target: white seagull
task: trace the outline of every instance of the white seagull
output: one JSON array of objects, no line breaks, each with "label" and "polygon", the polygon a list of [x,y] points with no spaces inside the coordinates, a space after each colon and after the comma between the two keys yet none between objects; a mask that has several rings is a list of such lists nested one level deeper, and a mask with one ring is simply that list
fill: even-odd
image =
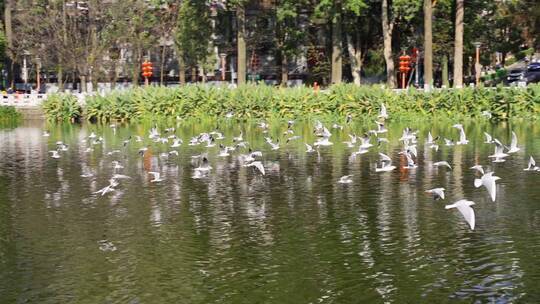
[{"label": "white seagull", "polygon": [[445,188],[435,188],[433,189],[427,190],[424,192],[428,193],[433,194],[434,200],[445,199],[445,192],[444,194]]},{"label": "white seagull", "polygon": [[381,153],[379,153],[379,154],[381,158],[381,167],[376,167],[376,172],[388,172],[394,170],[396,167],[392,165],[392,161],[390,157],[385,154]]},{"label": "white seagull", "polygon": [[254,167],[263,175],[265,175],[265,169],[261,161],[254,161],[248,164],[244,165],[244,167]]},{"label": "white seagull", "polygon": [[494,139],[495,146],[495,150],[493,155],[487,156],[490,158],[494,158],[493,162],[502,162],[506,161],[503,159],[509,155],[505,153],[504,152],[504,145],[499,141],[500,140]]},{"label": "white seagull", "polygon": [[59,152],[56,150],[51,150],[53,151],[49,151],[47,152],[52,153],[51,157],[56,159],[60,158]]},{"label": "white seagull", "polygon": [[510,146],[507,152],[508,153],[514,153],[519,151],[520,149],[517,145],[517,137],[515,133],[515,132],[512,131],[512,137]]},{"label": "white seagull", "polygon": [[344,175],[346,176],[342,176],[338,181],[338,183],[343,184],[347,184],[352,183],[352,178],[351,180],[352,175]]},{"label": "white seagull", "polygon": [[147,173],[150,174],[153,176],[153,179],[149,181],[151,182],[159,182],[164,180],[161,177],[159,172],[155,172],[151,171]]},{"label": "white seagull", "polygon": [[536,166],[535,160],[534,160],[532,156],[530,156],[528,164],[528,167],[523,170],[526,171],[540,171],[540,167]]},{"label": "white seagull", "polygon": [[457,145],[465,145],[469,142],[466,138],[466,135],[463,126],[460,124],[456,124],[452,126],[460,131],[460,137],[459,141],[456,142]]},{"label": "white seagull", "polygon": [[478,172],[483,175],[484,173],[483,167],[480,165],[476,165],[470,168],[471,169],[476,170]]},{"label": "white seagull", "polygon": [[488,143],[489,144],[494,143],[492,136],[486,132],[484,132],[485,138],[486,138],[484,143]]},{"label": "white seagull", "polygon": [[448,167],[449,169],[453,169],[452,168],[447,161],[441,161],[433,163],[433,166],[437,167],[444,166]]},{"label": "white seagull", "polygon": [[445,206],[445,209],[457,208],[458,210],[463,216],[467,222],[470,226],[473,231],[475,227],[475,215],[474,211],[471,206],[475,204],[473,201],[463,200],[459,200],[453,204]]},{"label": "white seagull", "polygon": [[496,197],[496,180],[497,180],[501,179],[499,178],[501,177],[493,176],[494,172],[488,172],[483,175],[480,179],[475,179],[474,182],[474,186],[477,188],[484,186],[487,190],[493,202],[495,201]]},{"label": "white seagull", "polygon": [[378,116],[378,118],[388,119],[386,118],[388,118],[387,110],[384,103],[381,104],[380,112]]}]

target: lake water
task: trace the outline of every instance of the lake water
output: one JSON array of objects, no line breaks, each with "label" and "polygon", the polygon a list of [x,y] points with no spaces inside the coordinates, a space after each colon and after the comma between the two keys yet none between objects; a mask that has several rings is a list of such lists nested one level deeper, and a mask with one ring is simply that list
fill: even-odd
[{"label": "lake water", "polygon": [[[177,156],[163,157],[159,153],[171,151],[170,145],[153,143],[148,138],[149,127],[144,125],[119,126],[115,132],[109,126],[87,125],[48,125],[25,123],[18,128],[0,129],[0,303],[516,303],[539,303],[540,296],[540,172],[524,172],[530,154],[540,162],[540,123],[492,124],[486,122],[464,124],[470,143],[464,146],[441,147],[436,153],[423,145],[427,132],[457,140],[459,132],[448,123],[408,124],[418,130],[418,169],[402,170],[405,160],[400,156],[402,123],[389,123],[388,143],[355,158],[350,157],[352,151],[343,144],[350,132],[364,133],[368,126],[356,125],[332,132],[333,146],[320,148],[320,153],[305,154],[305,142],[314,143],[313,124],[299,123],[292,128],[303,138],[285,144],[286,122],[271,125],[269,135],[281,138],[281,149],[273,151],[264,141],[262,130],[255,124],[229,122],[218,125],[226,138],[218,141],[230,146],[241,130],[253,149],[262,151],[266,175],[242,166],[236,157],[247,150],[240,148],[229,157],[218,157],[219,147],[188,146],[191,136],[217,128],[213,123],[177,123],[175,134],[184,140]],[[517,133],[520,151],[507,158],[506,162],[494,164],[486,157],[493,153],[493,145],[484,144],[484,131],[509,144],[512,129]],[[497,199],[492,203],[485,188],[474,188],[475,171],[468,169],[477,163],[487,166],[499,176]],[[457,209],[445,210],[444,205],[466,198],[475,202],[476,228],[471,230]],[[206,151],[213,170],[206,178],[192,179],[194,164],[192,156]],[[125,168],[117,171],[132,178],[120,180],[115,192],[102,195],[94,193],[108,184],[113,172],[112,160],[118,160]],[[378,151],[387,153],[399,168],[392,172],[376,174],[375,165],[379,160]],[[436,187],[447,188],[446,199],[437,201],[423,191]],[[58,160],[47,151],[55,149],[57,140],[70,145]],[[93,132],[104,137],[104,144],[92,145],[85,140]],[[454,169],[433,168],[430,163],[446,159]],[[153,183],[148,171],[160,171],[164,181]],[[352,184],[338,184],[339,177],[351,174]],[[148,144],[150,149],[143,157],[137,151]],[[144,142],[134,142],[135,134],[143,137]],[[122,142],[131,135],[133,139],[124,147]],[[51,133],[49,138],[41,136],[44,129]],[[90,145],[95,150],[85,152]]]}]

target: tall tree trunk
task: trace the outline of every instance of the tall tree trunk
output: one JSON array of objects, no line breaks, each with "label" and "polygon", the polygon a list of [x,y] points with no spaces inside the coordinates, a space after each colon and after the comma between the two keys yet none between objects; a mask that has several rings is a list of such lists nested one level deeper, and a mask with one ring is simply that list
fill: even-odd
[{"label": "tall tree trunk", "polygon": [[454,88],[463,88],[463,32],[464,4],[464,0],[456,0],[456,11],[455,34],[455,38],[454,61],[454,70],[453,74],[454,84]]},{"label": "tall tree trunk", "polygon": [[165,63],[166,47],[167,46],[163,45],[161,54],[160,59],[160,85],[162,86],[164,82],[164,75]]},{"label": "tall tree trunk", "polygon": [[448,67],[448,58],[445,54],[442,59],[442,83],[445,88],[449,88]]},{"label": "tall tree trunk", "polygon": [[86,75],[82,75],[81,73],[80,78],[80,92],[82,93],[86,93],[87,89],[86,84],[87,82]]},{"label": "tall tree trunk", "polygon": [[191,68],[191,79],[192,83],[196,83],[198,79],[198,76],[197,69],[195,66]]},{"label": "tall tree trunk", "polygon": [[288,86],[288,58],[286,54],[282,51],[281,54],[281,86],[285,87]]},{"label": "tall tree trunk", "polygon": [[115,59],[113,60],[112,61],[112,68],[111,66],[112,72],[111,84],[111,88],[113,91],[116,87],[117,79],[118,79],[117,66],[117,60]]},{"label": "tall tree trunk", "polygon": [[395,87],[395,71],[393,58],[392,53],[392,36],[394,21],[389,19],[388,12],[388,0],[382,0],[382,19],[383,41],[384,48],[383,52],[386,65],[387,79],[387,83],[388,87],[393,88]]},{"label": "tall tree trunk", "polygon": [[15,55],[13,52],[13,45],[12,22],[11,14],[12,8],[12,0],[6,0],[4,4],[4,16],[5,34],[7,45],[7,49],[8,61],[7,60],[8,67],[8,81],[9,85],[13,88],[14,84],[14,64],[15,60],[14,59]]},{"label": "tall tree trunk", "polygon": [[[361,84],[361,76],[362,54],[359,41],[357,40],[355,45],[349,33],[346,34],[347,42],[347,46],[350,59],[351,72],[353,77],[353,84],[360,86]],[[356,39],[359,39],[358,34]]]},{"label": "tall tree trunk", "polygon": [[139,81],[140,65],[142,57],[142,51],[138,46],[135,50],[135,61],[133,62],[132,75],[132,84],[133,86],[137,86],[139,85]]},{"label": "tall tree trunk", "polygon": [[432,37],[432,0],[424,0],[423,10],[424,12],[424,88],[428,90],[433,86],[433,60]]},{"label": "tall tree trunk", "polygon": [[236,9],[237,21],[237,84],[240,85],[244,84],[246,80],[246,52],[245,29],[245,8],[243,4],[239,4]]},{"label": "tall tree trunk", "polygon": [[185,72],[186,69],[182,51],[180,51],[178,57],[179,75],[179,83],[180,85],[184,85],[186,83]]},{"label": "tall tree trunk", "polygon": [[201,63],[200,65],[199,72],[201,76],[201,81],[202,83],[206,83],[207,81],[206,70],[205,72],[204,64]]},{"label": "tall tree trunk", "polygon": [[57,72],[57,76],[58,90],[59,92],[63,92],[64,91],[63,80],[63,67],[61,63],[58,66]]},{"label": "tall tree trunk", "polygon": [[337,84],[341,83],[342,79],[342,35],[341,28],[342,24],[341,19],[341,0],[336,0],[334,9],[335,9],[334,19],[332,21],[332,42],[331,81],[332,84]]}]

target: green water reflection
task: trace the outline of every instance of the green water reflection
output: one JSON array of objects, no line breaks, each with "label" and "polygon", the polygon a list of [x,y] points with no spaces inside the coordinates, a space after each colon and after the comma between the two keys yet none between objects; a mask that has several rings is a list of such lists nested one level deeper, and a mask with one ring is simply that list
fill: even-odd
[{"label": "green water reflection", "polygon": [[[149,124],[120,126],[115,131],[108,126],[88,125],[25,125],[0,131],[0,303],[399,303],[516,302],[531,303],[540,301],[540,263],[535,253],[540,252],[540,173],[524,172],[530,154],[540,160],[540,125],[531,123],[507,124],[465,123],[470,142],[467,146],[441,147],[438,153],[423,147],[427,132],[455,139],[459,133],[448,123],[408,124],[419,131],[418,168],[413,171],[400,170],[382,174],[374,172],[379,150],[390,155],[396,165],[404,165],[398,154],[403,124],[390,124],[387,143],[355,158],[350,157],[352,151],[343,144],[351,131],[361,135],[369,126],[359,124],[332,131],[334,146],[321,148],[320,153],[306,154],[304,143],[315,141],[312,124],[298,123],[293,128],[302,139],[285,144],[286,123],[273,124],[267,135],[254,123],[221,122],[185,123],[177,122],[175,134],[184,140],[177,156],[162,157],[160,153],[170,151],[169,146],[148,141]],[[226,146],[242,131],[253,149],[263,151],[267,176],[262,176],[238,163],[237,156],[242,149],[225,158],[218,157],[219,147],[187,146],[191,136],[217,128],[224,133]],[[484,144],[484,130],[508,144],[511,130],[516,132],[521,150],[500,164],[491,164],[487,158],[493,151],[493,145]],[[490,166],[500,177],[497,202],[491,202],[485,190],[473,187],[475,173],[468,168],[477,163]],[[476,201],[477,227],[472,232],[458,213],[444,209],[444,205],[463,198]],[[101,196],[92,193],[107,185],[112,173],[112,160],[119,160],[124,166],[122,173],[133,178],[123,181],[114,193]],[[206,151],[213,169],[207,179],[193,179],[193,156]],[[48,153],[60,139],[71,146],[59,160],[52,159]],[[423,191],[438,186],[448,189],[446,201],[435,201]],[[103,137],[105,142],[86,154],[87,143],[82,141],[92,132]],[[264,141],[264,135],[280,139],[282,148],[273,152]],[[147,171],[160,170],[166,181],[152,184]],[[454,170],[432,168],[429,163],[446,159]],[[337,179],[352,173],[353,184],[339,185]],[[137,151],[149,144],[151,153],[142,158]],[[51,132],[50,138],[41,136],[44,128]],[[132,140],[125,148],[122,142],[130,136]],[[143,137],[143,142],[134,142],[135,135]],[[93,177],[81,177],[81,173],[92,173]],[[117,148],[121,153],[108,154]]]}]

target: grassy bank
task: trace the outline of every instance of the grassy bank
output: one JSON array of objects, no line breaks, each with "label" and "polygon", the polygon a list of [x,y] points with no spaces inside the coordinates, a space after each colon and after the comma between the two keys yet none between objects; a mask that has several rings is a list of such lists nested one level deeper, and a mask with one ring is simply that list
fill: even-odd
[{"label": "grassy bank", "polygon": [[540,85],[530,86],[526,89],[518,88],[475,89],[469,88],[458,90],[438,90],[427,93],[412,89],[406,92],[398,92],[374,86],[365,86],[359,87],[349,84],[334,86],[324,92],[315,92],[309,87],[281,88],[259,85],[248,85],[235,89],[197,85],[172,88],[160,87],[137,88],[130,90],[113,92],[103,96],[95,96],[88,98],[84,110],[78,105],[75,98],[69,95],[50,95],[43,107],[47,117],[51,120],[67,120],[79,118],[82,114],[87,120],[104,121],[120,121],[165,118],[196,118],[205,117],[222,118],[231,111],[238,119],[263,118],[322,118],[343,119],[349,114],[355,117],[372,118],[376,116],[382,103],[386,105],[392,119],[412,119],[438,117],[461,118],[481,116],[484,111],[491,112],[493,119],[502,120],[515,118],[528,119],[538,119],[540,115]]},{"label": "grassy bank", "polygon": [[18,121],[21,117],[21,114],[16,111],[15,107],[11,106],[0,106],[0,122],[14,122]]}]

